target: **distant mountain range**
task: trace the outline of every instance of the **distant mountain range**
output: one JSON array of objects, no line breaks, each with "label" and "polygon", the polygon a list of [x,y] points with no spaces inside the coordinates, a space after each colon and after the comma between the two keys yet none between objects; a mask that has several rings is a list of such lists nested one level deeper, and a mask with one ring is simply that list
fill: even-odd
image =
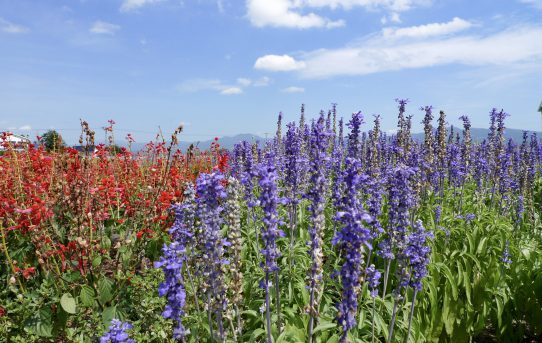
[{"label": "distant mountain range", "polygon": [[[523,138],[523,133],[525,130],[506,128],[504,136],[507,140],[511,139],[516,142],[521,142]],[[480,142],[487,138],[489,130],[481,128],[471,128],[471,136],[474,141]],[[413,133],[413,138],[417,140],[424,140],[424,133]],[[454,127],[454,132],[459,133],[461,138],[463,129],[462,127]],[[536,133],[539,138],[542,138],[541,132],[533,131],[529,131],[529,137],[532,133]],[[450,134],[451,127],[448,127],[448,134]]]},{"label": "distant mountain range", "polygon": [[[222,148],[229,149],[233,149],[234,145],[244,140],[251,142],[259,141],[261,143],[272,140],[272,138],[265,138],[257,135],[249,134],[239,134],[234,136],[226,136],[219,138],[218,142]],[[204,140],[202,141],[195,141],[191,142],[183,141],[179,141],[179,148],[182,150],[186,150],[192,144],[202,150],[208,149],[215,140]],[[487,138],[488,133],[488,129],[476,128],[471,128],[471,136],[474,141],[481,141]],[[505,137],[508,141],[510,138],[517,142],[521,141],[524,130],[514,129],[505,129]],[[132,143],[132,151],[138,151],[144,148],[145,144],[141,143]],[[412,135],[415,140],[423,140],[425,134],[421,133],[415,133]],[[462,128],[454,127],[454,132],[458,132],[462,138]],[[539,138],[542,137],[541,132],[536,132]],[[448,126],[448,135],[452,129]],[[533,132],[529,131],[529,135]]]},{"label": "distant mountain range", "polygon": [[[219,138],[218,142],[222,148],[229,149],[233,149],[234,145],[242,141],[254,142],[258,141],[262,144],[271,138],[266,139],[257,135],[249,134],[239,134],[234,136],[225,136]],[[192,144],[201,150],[205,150],[210,148],[214,140],[204,140],[202,141],[180,141],[178,146],[181,150],[185,150],[189,148]],[[132,143],[132,151],[138,151],[144,149],[146,143]]]}]

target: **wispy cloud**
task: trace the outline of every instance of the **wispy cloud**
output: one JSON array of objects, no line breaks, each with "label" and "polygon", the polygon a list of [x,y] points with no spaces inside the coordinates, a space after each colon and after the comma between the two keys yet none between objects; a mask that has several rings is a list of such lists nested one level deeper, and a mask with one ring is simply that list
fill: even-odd
[{"label": "wispy cloud", "polygon": [[164,0],[124,0],[120,8],[121,13],[122,12],[128,12],[137,10],[145,6],[161,2]]},{"label": "wispy cloud", "polygon": [[223,95],[234,95],[243,94],[245,88],[253,86],[255,87],[269,84],[269,78],[263,78],[256,80],[252,80],[248,78],[238,78],[235,83],[225,83],[218,79],[204,79],[200,78],[196,79],[187,80],[180,84],[177,89],[182,92],[190,92],[213,91]]},{"label": "wispy cloud", "polygon": [[[484,35],[458,35],[442,37],[427,35],[418,37],[412,32],[420,32],[413,28],[403,31],[405,35],[400,41],[383,33],[371,35],[351,45],[336,49],[321,49],[305,54],[303,60],[295,62],[303,65],[303,68],[292,68],[284,70],[297,71],[303,78],[326,78],[343,75],[360,75],[405,69],[422,68],[451,64],[458,64],[474,66],[509,65],[527,63],[535,63],[540,65],[542,60],[542,25],[522,25]],[[506,52],[501,51],[505,45]]]},{"label": "wispy cloud", "polygon": [[289,93],[304,93],[305,91],[305,89],[301,87],[292,86],[282,89],[282,92]]},{"label": "wispy cloud", "polygon": [[5,19],[0,17],[0,31],[7,33],[14,34],[19,34],[29,32],[29,29],[26,27],[21,25],[15,24]]},{"label": "wispy cloud", "polygon": [[265,76],[253,81],[252,85],[256,87],[263,87],[267,86],[271,83],[271,79],[269,77]]},{"label": "wispy cloud", "polygon": [[238,84],[244,87],[247,87],[251,85],[252,84],[252,80],[247,78],[238,78],[237,81]]},{"label": "wispy cloud", "polygon": [[433,23],[417,26],[401,28],[387,28],[383,29],[383,36],[387,38],[401,38],[406,37],[417,38],[421,38],[446,35],[465,30],[472,27],[473,23],[455,16],[451,21],[443,23]]},{"label": "wispy cloud", "polygon": [[239,87],[229,87],[220,91],[220,94],[225,95],[235,95],[242,94],[243,92],[243,90]]},{"label": "wispy cloud", "polygon": [[114,35],[120,28],[120,26],[118,25],[102,21],[95,21],[89,30],[91,33],[98,34],[103,34]]},{"label": "wispy cloud", "polygon": [[520,2],[528,4],[534,6],[534,7],[542,10],[542,0],[519,0]]},{"label": "wispy cloud", "polygon": [[324,8],[350,10],[356,7],[364,8],[368,10],[382,9],[393,12],[389,19],[396,23],[400,21],[398,12],[406,11],[417,6],[430,4],[432,0],[247,0],[247,17],[254,26],[259,27],[280,27],[301,29],[318,28],[335,28],[345,26],[345,21],[341,19],[334,20],[324,17],[313,12],[305,13],[307,9],[318,10]]},{"label": "wispy cloud", "polygon": [[266,56],[259,57],[254,64],[254,68],[256,69],[272,71],[292,71],[301,69],[305,67],[305,63],[303,62],[297,61],[292,57],[288,55],[264,55]]},{"label": "wispy cloud", "polygon": [[18,128],[20,129],[18,130],[23,131],[31,131],[32,129],[33,128],[29,125],[24,125]]}]

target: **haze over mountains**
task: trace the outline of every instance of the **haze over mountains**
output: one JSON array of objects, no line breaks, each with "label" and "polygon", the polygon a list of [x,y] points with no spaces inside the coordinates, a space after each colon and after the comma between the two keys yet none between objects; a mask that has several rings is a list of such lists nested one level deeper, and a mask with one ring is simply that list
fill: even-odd
[{"label": "haze over mountains", "polygon": [[[232,149],[235,144],[245,140],[249,142],[254,142],[258,141],[261,143],[272,140],[272,138],[267,138],[252,134],[239,134],[234,136],[225,136],[219,138],[218,142],[222,148],[228,149]],[[179,147],[181,150],[185,150],[192,144],[202,150],[208,149],[214,140],[203,140],[201,141],[179,141]],[[505,131],[505,136],[507,140],[511,138],[516,142],[521,142],[524,130],[507,128]],[[471,135],[473,140],[477,141],[481,141],[488,137],[488,129],[478,128],[471,128]],[[132,151],[138,151],[144,148],[145,144],[143,143],[136,143],[132,144]],[[423,140],[425,134],[421,133],[415,133],[412,135],[415,140]],[[462,137],[462,128],[458,127],[454,127],[454,133],[459,133],[460,137]],[[538,137],[542,137],[541,132],[531,131],[529,131],[529,136],[534,132],[536,133]],[[449,135],[452,127],[448,127],[448,133]]]}]

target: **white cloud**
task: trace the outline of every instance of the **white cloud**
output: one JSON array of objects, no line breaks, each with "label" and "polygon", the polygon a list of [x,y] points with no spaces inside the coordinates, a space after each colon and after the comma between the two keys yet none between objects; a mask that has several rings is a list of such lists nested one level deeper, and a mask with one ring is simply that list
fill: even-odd
[{"label": "white cloud", "polygon": [[20,129],[18,130],[23,131],[28,131],[32,130],[32,127],[29,125],[24,125],[18,128]]},{"label": "white cloud", "polygon": [[292,86],[282,89],[282,92],[289,93],[304,93],[305,91],[305,89],[301,87]]},{"label": "white cloud", "polygon": [[432,0],[246,0],[247,8],[247,16],[253,25],[259,27],[266,27],[264,26],[304,29],[319,27],[322,28],[333,28],[345,26],[345,21],[341,19],[337,20],[332,20],[309,11],[312,9],[318,10],[324,8],[350,10],[356,7],[360,7],[369,10],[374,10],[381,9],[393,12],[389,19],[394,22],[399,22],[399,16],[398,12],[406,11],[417,6],[430,4]]},{"label": "white cloud", "polygon": [[237,81],[238,84],[244,87],[247,87],[251,85],[253,81],[247,78],[238,78]]},{"label": "white cloud", "polygon": [[343,20],[334,21],[320,16],[314,13],[302,14],[295,11],[295,5],[293,0],[247,0],[247,15],[252,24],[257,27],[264,27],[266,26],[305,29],[317,27],[322,27],[333,28],[343,26],[345,24]]},{"label": "white cloud", "polygon": [[268,86],[272,80],[269,77],[265,76],[255,80],[243,77],[237,78],[235,83],[225,83],[219,79],[208,79],[200,78],[188,80],[185,81],[176,87],[179,92],[185,92],[214,91],[224,95],[235,95],[244,93],[244,90],[250,87],[261,87]]},{"label": "white cloud", "polygon": [[253,86],[258,87],[263,87],[267,86],[271,83],[271,79],[269,77],[265,76],[259,79],[254,81],[253,84]]},{"label": "white cloud", "polygon": [[[504,66],[531,63],[541,64],[542,58],[542,25],[537,26],[523,26],[510,28],[503,31],[485,35],[468,35],[449,37],[435,37],[422,40],[414,40],[408,36],[401,40],[389,39],[381,35],[372,35],[353,45],[337,49],[321,49],[306,54],[304,61],[305,67],[299,71],[302,77],[309,78],[325,78],[342,75],[360,75],[405,69],[422,68],[450,64],[458,64],[476,66],[484,66],[497,65]],[[502,52],[502,47],[506,47],[506,52]]]},{"label": "white cloud", "polygon": [[19,25],[13,23],[0,17],[0,31],[5,32],[5,33],[16,34],[25,33],[29,31],[30,30],[26,27]]},{"label": "white cloud", "polygon": [[115,24],[109,23],[102,21],[95,21],[89,30],[92,33],[99,34],[103,34],[114,35],[116,31],[120,30],[120,26]]},{"label": "white cloud", "polygon": [[223,89],[220,93],[220,94],[227,95],[235,95],[242,94],[243,92],[243,90],[241,88],[237,87],[230,87]]},{"label": "white cloud", "polygon": [[220,91],[228,87],[223,85],[221,81],[217,79],[191,79],[193,80],[188,80],[184,82],[177,87],[179,91],[184,92],[195,92],[207,90],[213,90]]},{"label": "white cloud", "polygon": [[120,11],[123,12],[127,12],[136,10],[144,6],[154,4],[162,1],[164,0],[124,0],[121,6]]},{"label": "white cloud", "polygon": [[395,23],[401,23],[400,14],[396,12],[393,12],[390,16],[390,21],[394,22]]},{"label": "white cloud", "polygon": [[401,15],[397,12],[393,12],[388,16],[383,16],[380,21],[381,21],[382,24],[386,24],[389,21],[395,23],[400,23],[402,22],[400,16]]},{"label": "white cloud", "polygon": [[533,6],[537,8],[542,10],[542,0],[520,0],[520,2],[528,4]]},{"label": "white cloud", "polygon": [[451,21],[444,23],[432,23],[424,25],[401,28],[387,28],[383,29],[383,35],[387,38],[400,38],[405,37],[420,38],[444,35],[455,33],[473,27],[472,23],[466,20],[456,17],[454,17]]},{"label": "white cloud", "polygon": [[254,68],[257,69],[273,71],[292,71],[301,69],[305,67],[305,62],[297,61],[292,57],[288,55],[264,55],[266,56],[259,57],[254,64]]},{"label": "white cloud", "polygon": [[[253,82],[251,80],[243,78],[238,78],[238,85],[225,84],[221,80],[217,79],[196,79],[188,80],[180,84],[177,88],[180,92],[187,92],[214,91],[224,95],[234,95],[243,93],[243,87],[248,87],[241,84],[243,81],[246,85],[247,81]],[[243,80],[240,83],[239,80]]]},{"label": "white cloud", "polygon": [[431,4],[432,0],[296,0],[297,3],[301,3],[311,7],[328,7],[332,9],[341,8],[345,10],[349,10],[355,7],[362,7],[368,9],[375,9],[382,8],[394,11],[406,11],[418,6],[422,6]]}]

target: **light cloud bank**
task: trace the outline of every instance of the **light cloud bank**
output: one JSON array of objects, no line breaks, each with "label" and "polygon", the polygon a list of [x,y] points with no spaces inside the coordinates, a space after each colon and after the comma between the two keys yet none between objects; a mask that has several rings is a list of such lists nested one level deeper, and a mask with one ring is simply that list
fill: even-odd
[{"label": "light cloud bank", "polygon": [[389,18],[396,23],[400,21],[398,12],[406,11],[416,6],[431,4],[431,0],[246,0],[247,13],[247,17],[254,26],[259,27],[278,27],[302,29],[317,28],[335,28],[345,26],[345,21],[341,19],[333,20],[319,15],[313,12],[305,13],[307,9],[321,9],[325,8],[334,9],[340,8],[344,10],[350,10],[356,7],[363,8],[369,10],[382,9],[394,12]]},{"label": "light cloud bank", "polygon": [[[304,78],[328,78],[338,76],[364,75],[374,73],[407,69],[422,68],[452,64],[459,64],[472,66],[513,65],[528,63],[542,64],[542,25],[527,25],[514,27],[484,35],[468,35],[442,36],[470,27],[467,21],[453,20],[447,23],[436,25],[431,24],[395,30],[393,34],[382,33],[368,36],[364,39],[346,47],[335,49],[320,49],[305,54],[301,60],[297,61],[292,58],[270,59],[265,56],[258,59],[255,65],[258,69],[289,71],[294,71]],[[403,35],[400,41],[394,38]],[[277,60],[285,63],[270,63]]]}]

